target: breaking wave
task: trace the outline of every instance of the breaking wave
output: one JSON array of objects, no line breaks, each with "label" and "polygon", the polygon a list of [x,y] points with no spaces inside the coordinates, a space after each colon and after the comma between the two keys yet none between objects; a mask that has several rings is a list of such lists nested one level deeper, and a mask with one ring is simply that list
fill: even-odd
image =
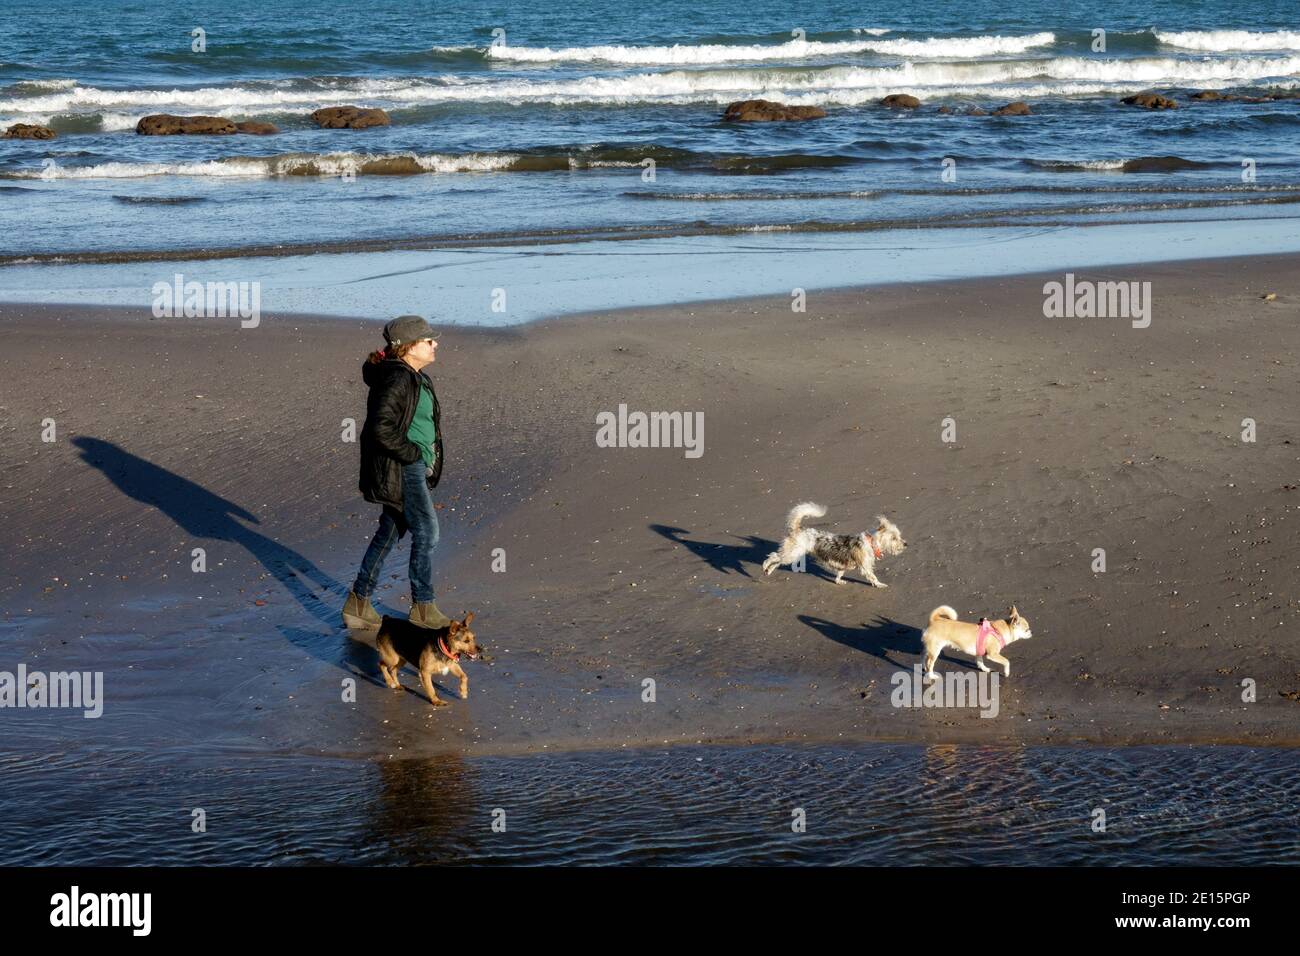
[{"label": "breaking wave", "polygon": [[1253,32],[1241,30],[1225,30],[1172,32],[1155,30],[1154,34],[1158,41],[1164,45],[1205,52],[1270,51],[1300,50],[1300,31]]},{"label": "breaking wave", "polygon": [[601,62],[626,65],[704,65],[717,63],[770,60],[790,60],[861,53],[875,53],[919,57],[977,57],[1021,53],[1036,47],[1048,46],[1055,42],[1055,35],[1048,31],[1025,36],[992,36],[910,39],[836,41],[792,40],[779,44],[732,45],[728,44],[682,44],[644,47],[617,45],[566,48],[490,46],[483,51],[488,58],[505,61],[539,63],[560,62]]},{"label": "breaking wave", "polygon": [[320,81],[254,82],[229,86],[162,90],[114,90],[80,86],[38,96],[0,98],[0,116],[56,122],[97,112],[104,130],[129,129],[145,113],[167,111],[216,113],[242,119],[271,114],[304,117],[318,107],[350,100],[394,109],[454,103],[589,105],[724,103],[740,97],[759,97],[792,103],[840,106],[864,105],[890,92],[911,91],[924,98],[959,95],[1017,98],[1080,95],[1130,91],[1154,85],[1194,88],[1219,88],[1265,80],[1280,87],[1294,86],[1300,71],[1299,55],[1267,58],[1239,57],[1189,60],[1167,57],[1108,60],[1072,57],[980,62],[908,62],[886,67],[853,66],[740,68],[703,71],[686,70],[588,76],[575,79],[406,78],[382,80],[350,80],[325,87]]},{"label": "breaking wave", "polygon": [[1213,168],[1212,163],[1191,160],[1176,156],[1155,156],[1126,159],[1087,160],[1046,160],[1026,159],[1025,164],[1035,168],[1061,172],[1100,171],[1135,172],[1143,173],[1152,172],[1171,172],[1184,170]]}]

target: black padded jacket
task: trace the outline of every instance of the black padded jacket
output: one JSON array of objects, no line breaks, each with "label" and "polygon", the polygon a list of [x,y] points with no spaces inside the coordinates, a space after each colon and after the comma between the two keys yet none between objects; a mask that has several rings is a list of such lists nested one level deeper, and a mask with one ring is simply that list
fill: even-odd
[{"label": "black padded jacket", "polygon": [[416,372],[402,360],[389,358],[373,363],[368,361],[363,365],[362,378],[369,388],[366,417],[360,440],[361,462],[359,487],[365,500],[389,506],[401,512],[403,507],[402,467],[421,459],[420,447],[406,437],[417,407],[421,382],[427,383],[433,398],[433,417],[435,432],[433,472],[427,479],[430,488],[435,487],[440,479],[444,460],[439,401],[430,379],[423,371]]}]

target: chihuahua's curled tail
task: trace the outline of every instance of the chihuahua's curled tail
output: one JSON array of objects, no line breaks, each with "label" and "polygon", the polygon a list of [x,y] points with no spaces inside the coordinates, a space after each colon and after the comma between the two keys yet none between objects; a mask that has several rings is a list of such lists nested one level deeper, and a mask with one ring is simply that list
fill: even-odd
[{"label": "chihuahua's curled tail", "polygon": [[952,607],[945,605],[941,605],[933,610],[929,617],[929,622],[932,626],[937,620],[946,618],[954,621],[958,619],[957,613]]}]

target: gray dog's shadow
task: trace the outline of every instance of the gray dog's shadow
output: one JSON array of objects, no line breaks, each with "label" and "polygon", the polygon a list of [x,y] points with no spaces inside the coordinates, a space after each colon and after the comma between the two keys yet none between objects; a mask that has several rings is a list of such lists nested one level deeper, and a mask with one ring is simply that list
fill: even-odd
[{"label": "gray dog's shadow", "polygon": [[[715,570],[725,574],[736,573],[752,579],[763,577],[761,570],[763,561],[779,547],[779,542],[753,535],[734,536],[739,543],[719,543],[692,540],[683,536],[690,534],[686,529],[662,524],[650,524],[650,529],[671,541],[684,547]],[[825,569],[809,556],[806,560],[806,573],[825,581],[834,581],[834,574]],[[759,571],[757,575],[750,573],[750,566],[757,566]],[[790,572],[790,567],[784,566],[777,571]]]},{"label": "gray dog's shadow", "polygon": [[686,529],[662,524],[650,524],[650,529],[671,541],[684,547],[715,570],[725,574],[737,573],[752,578],[746,565],[760,564],[778,546],[775,542],[756,536],[734,536],[739,543],[718,543],[691,540],[683,536],[690,534]]},{"label": "gray dog's shadow", "polygon": [[[923,657],[922,630],[882,615],[877,615],[874,621],[855,627],[838,624],[822,618],[807,614],[798,616],[799,620],[827,638],[850,648],[876,657],[894,666],[909,667]],[[975,666],[972,662],[945,658],[946,662],[971,668]],[[906,656],[902,661],[889,655]]]}]

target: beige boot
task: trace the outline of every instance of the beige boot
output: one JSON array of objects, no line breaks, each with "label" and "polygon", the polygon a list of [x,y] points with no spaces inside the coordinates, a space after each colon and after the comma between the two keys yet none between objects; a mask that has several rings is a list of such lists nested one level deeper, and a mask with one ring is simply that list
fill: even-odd
[{"label": "beige boot", "polygon": [[451,623],[451,619],[438,610],[435,602],[414,603],[408,619],[413,623],[427,628],[438,629],[446,627]]},{"label": "beige boot", "polygon": [[381,622],[381,618],[372,605],[368,598],[362,598],[350,591],[342,610],[342,618],[346,628],[363,630],[377,628]]}]

